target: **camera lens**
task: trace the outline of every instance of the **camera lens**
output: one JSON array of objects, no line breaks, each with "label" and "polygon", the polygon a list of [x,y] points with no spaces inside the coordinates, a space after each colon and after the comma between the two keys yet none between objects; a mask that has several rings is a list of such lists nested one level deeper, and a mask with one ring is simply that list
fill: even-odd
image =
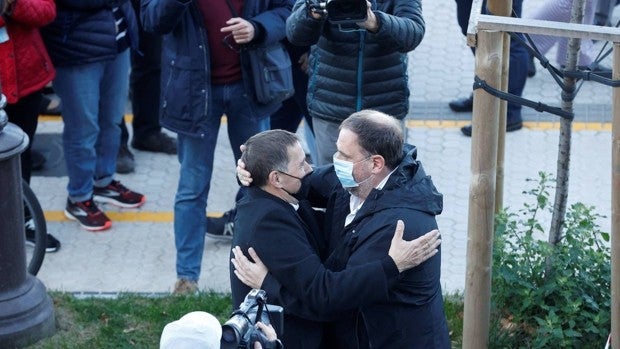
[{"label": "camera lens", "polygon": [[236,340],[237,336],[236,331],[232,328],[227,326],[223,326],[222,331],[222,339],[224,343],[235,343],[238,341]]}]

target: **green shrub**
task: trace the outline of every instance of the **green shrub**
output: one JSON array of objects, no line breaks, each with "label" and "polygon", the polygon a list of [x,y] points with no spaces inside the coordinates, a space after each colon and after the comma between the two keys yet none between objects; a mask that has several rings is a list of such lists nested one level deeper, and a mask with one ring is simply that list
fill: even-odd
[{"label": "green shrub", "polygon": [[[545,240],[546,232],[539,220],[541,213],[552,210],[552,203],[549,199],[549,190],[553,188],[554,181],[549,174],[541,173],[536,187],[525,194],[535,199],[533,204],[526,204],[517,214],[505,211],[497,216],[494,245],[492,283],[493,319],[491,324],[490,343],[491,348],[603,348],[610,330],[610,284],[611,280],[610,249],[602,240],[609,241],[609,234],[601,231],[595,220],[603,216],[594,213],[594,208],[580,203],[574,204],[568,208],[560,240],[554,248]],[[551,272],[545,275],[548,262]]]}]

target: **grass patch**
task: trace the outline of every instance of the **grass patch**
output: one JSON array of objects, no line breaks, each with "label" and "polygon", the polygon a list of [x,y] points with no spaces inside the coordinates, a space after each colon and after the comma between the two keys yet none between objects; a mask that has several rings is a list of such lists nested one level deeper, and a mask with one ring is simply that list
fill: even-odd
[{"label": "grass patch", "polygon": [[224,295],[213,293],[201,293],[196,296],[179,296],[149,297],[132,294],[121,294],[116,298],[112,299],[104,298],[77,298],[70,294],[51,292],[56,316],[57,333],[52,337],[42,340],[29,348],[44,349],[71,348],[158,348],[160,334],[166,324],[179,318],[189,312],[199,310],[206,311],[214,315],[222,322],[228,319],[231,309],[231,302],[230,295]]},{"label": "grass patch", "polygon": [[[201,293],[195,296],[174,296],[154,297],[132,294],[121,294],[116,298],[79,298],[67,293],[49,292],[55,308],[57,331],[54,336],[44,339],[28,348],[35,349],[69,349],[86,348],[90,349],[109,348],[158,348],[160,335],[165,325],[189,312],[199,310],[209,312],[218,318],[222,323],[228,320],[231,310],[231,299],[229,294]],[[454,347],[460,347],[463,317],[463,305],[462,294],[445,295],[445,307]]]}]

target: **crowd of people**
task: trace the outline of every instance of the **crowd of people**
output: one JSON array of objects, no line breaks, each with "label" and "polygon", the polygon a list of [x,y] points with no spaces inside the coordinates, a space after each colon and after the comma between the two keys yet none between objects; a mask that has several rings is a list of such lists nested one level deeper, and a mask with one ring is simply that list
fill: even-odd
[{"label": "crowd of people", "polygon": [[[138,208],[146,202],[146,196],[123,185],[114,174],[133,172],[136,164],[129,148],[178,156],[180,167],[174,206],[174,237],[176,252],[175,294],[197,293],[206,236],[233,241],[230,271],[233,304],[239,304],[250,288],[262,288],[285,309],[286,329],[281,343],[296,348],[399,347],[416,348],[450,348],[440,283],[440,250],[435,216],[442,212],[443,200],[416,156],[419,148],[406,144],[404,121],[409,112],[410,81],[407,72],[409,54],[422,42],[425,31],[421,0],[366,1],[361,15],[349,21],[336,21],[317,1],[267,0],[96,0],[5,0],[0,19],[0,84],[9,104],[6,109],[10,121],[21,127],[33,143],[39,112],[50,105],[44,91],[51,84],[61,103],[63,150],[68,177],[65,216],[89,231],[109,230],[113,223],[97,203],[108,203],[125,208]],[[264,102],[257,98],[249,50],[282,41],[289,52],[295,93],[290,99]],[[240,183],[235,206],[218,219],[205,216],[222,114],[227,116],[226,128],[233,152]],[[530,54],[515,40],[511,42],[508,93],[520,95],[533,72]],[[547,1],[531,18],[568,21],[572,0]],[[584,39],[578,65],[600,75],[610,71],[597,63],[591,52],[592,42]],[[561,65],[566,57],[566,41],[536,35],[532,39],[543,54],[558,43],[557,63]],[[508,102],[506,131],[522,129],[521,105]],[[464,35],[473,0],[456,0],[458,22]],[[22,179],[29,183],[34,163],[30,145],[21,155]],[[472,95],[449,103],[454,112],[472,111]],[[596,1],[587,0],[583,22],[593,23]],[[294,134],[302,118],[306,124],[306,150]],[[131,142],[124,116],[129,97],[133,114]],[[25,241],[34,241],[29,214],[25,212]],[[59,251],[61,242],[48,234],[46,251]],[[520,18],[524,2],[514,0],[512,14]],[[471,137],[471,126],[464,126],[461,133]]]}]

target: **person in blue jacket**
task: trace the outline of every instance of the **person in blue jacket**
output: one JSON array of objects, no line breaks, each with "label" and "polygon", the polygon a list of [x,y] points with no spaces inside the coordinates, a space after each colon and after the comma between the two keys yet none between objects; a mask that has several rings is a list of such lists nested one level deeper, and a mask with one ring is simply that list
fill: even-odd
[{"label": "person in blue jacket", "polygon": [[[342,123],[332,166],[318,167],[305,178],[299,197],[307,198],[311,206],[326,208],[322,230],[326,240],[328,255],[323,264],[326,268],[335,272],[341,272],[382,260],[390,247],[396,220],[403,220],[405,227],[404,240],[414,239],[437,227],[435,216],[442,212],[443,199],[417,158],[417,148],[404,143],[403,131],[397,119],[375,110],[364,110],[353,114]],[[406,348],[410,349],[423,348],[447,349],[451,347],[448,329],[444,311],[440,279],[441,251],[423,263],[401,273],[391,286],[384,300],[371,302],[347,313],[340,314],[338,319],[326,324],[324,328],[322,348]],[[331,299],[326,299],[322,308],[310,301],[314,295],[301,292],[290,285],[285,275],[268,274],[264,267],[260,287],[280,296],[286,293],[288,301],[303,319],[318,319],[331,311]],[[262,265],[260,257],[268,260],[271,256],[252,255],[257,265]],[[367,267],[381,281],[381,274]],[[348,296],[355,299],[359,293],[350,292]],[[246,170],[240,179],[250,177]],[[369,284],[372,289],[378,286]]]},{"label": "person in blue jacket", "polygon": [[409,94],[407,67],[407,53],[415,49],[422,41],[425,31],[425,23],[422,16],[421,0],[403,0],[367,1],[367,19],[362,22],[350,24],[331,23],[329,13],[323,14],[308,8],[307,4],[315,1],[297,0],[292,13],[286,22],[287,37],[292,44],[303,46],[313,46],[310,53],[309,76],[307,99],[308,112],[312,118],[318,156],[318,165],[331,164],[340,123],[351,114],[362,109],[374,109],[391,115],[402,121],[406,116],[409,108]]},{"label": "person in blue jacket", "polygon": [[207,228],[206,209],[218,132],[222,115],[226,113],[228,133],[235,159],[240,157],[239,147],[251,136],[261,131],[269,129],[269,115],[279,108],[280,103],[261,104],[257,102],[253,89],[247,53],[241,49],[243,45],[272,44],[285,38],[285,20],[290,15],[292,4],[287,0],[142,0],[140,17],[145,31],[163,34],[162,54],[160,122],[162,126],[178,134],[178,158],[181,165],[178,185],[174,206],[174,229],[177,254],[176,261],[177,282],[174,289],[174,293],[192,293],[196,291]]},{"label": "person in blue jacket", "polygon": [[67,218],[78,221],[81,226],[91,232],[111,228],[112,222],[97,206],[94,201],[111,203],[124,208],[135,208],[144,204],[146,197],[127,188],[114,178],[116,159],[120,145],[120,129],[118,125],[123,117],[128,97],[129,47],[137,48],[138,42],[137,18],[129,0],[56,0],[57,16],[52,23],[42,28],[41,33],[56,70],[54,89],[62,101],[63,135],[63,148],[69,180],[67,185],[68,197],[64,213]]}]

